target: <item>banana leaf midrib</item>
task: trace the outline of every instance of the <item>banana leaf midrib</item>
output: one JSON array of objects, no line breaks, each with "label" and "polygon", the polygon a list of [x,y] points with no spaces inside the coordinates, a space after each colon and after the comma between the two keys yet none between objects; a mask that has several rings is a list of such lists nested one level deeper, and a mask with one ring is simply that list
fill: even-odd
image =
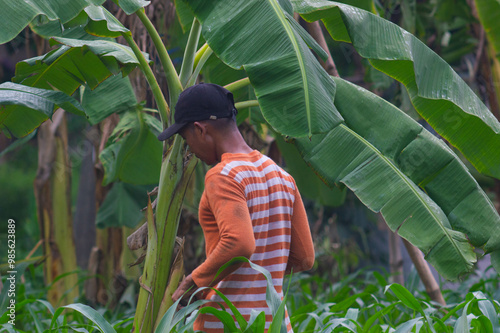
[{"label": "banana leaf midrib", "polygon": [[[455,242],[449,233],[440,221],[426,202],[422,198],[409,181],[407,177],[397,168],[395,166],[392,161],[381,153],[378,149],[365,139],[353,131],[348,127],[344,124],[338,125],[343,128],[363,143],[388,165],[404,182],[411,190],[414,195],[418,200],[426,209],[427,211],[443,232],[443,238],[446,237],[453,246],[455,248],[456,252],[460,254],[465,263],[467,261],[460,250],[456,245]],[[442,238],[433,245],[435,246],[441,242]],[[404,222],[398,227],[398,229],[402,226]]]},{"label": "banana leaf midrib", "polygon": [[309,131],[308,135],[310,138],[312,134],[311,123],[311,115],[309,95],[308,86],[308,82],[305,68],[304,63],[299,45],[295,35],[291,27],[288,23],[286,18],[281,9],[280,5],[274,0],[268,0],[280,21],[286,32],[293,46],[294,51],[297,57],[298,62],[300,69],[304,90],[304,97],[305,101],[306,111],[308,122],[308,129]]}]

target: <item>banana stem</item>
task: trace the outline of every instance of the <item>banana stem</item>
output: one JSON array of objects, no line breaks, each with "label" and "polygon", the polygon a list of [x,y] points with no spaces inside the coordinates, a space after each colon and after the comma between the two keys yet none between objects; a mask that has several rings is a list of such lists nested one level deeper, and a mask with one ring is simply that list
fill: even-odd
[{"label": "banana stem", "polygon": [[122,35],[129,45],[133,51],[139,62],[141,70],[142,70],[150,87],[158,107],[159,114],[164,128],[168,127],[169,123],[170,110],[167,102],[161,90],[150,66],[146,59],[142,53],[138,46],[133,39],[130,32],[123,32]]},{"label": "banana stem", "polygon": [[201,25],[196,18],[193,21],[192,27],[189,36],[185,51],[180,73],[180,81],[183,87],[185,87],[193,71],[193,66],[196,54],[196,50],[201,32]]},{"label": "banana stem", "polygon": [[195,67],[197,66],[201,58],[207,50],[209,47],[207,43],[206,43],[196,52],[193,65]]},{"label": "banana stem", "polygon": [[166,76],[168,86],[169,90],[169,101],[170,105],[175,105],[177,101],[179,94],[183,91],[181,82],[165,46],[160,36],[154,26],[145,13],[144,7],[135,12],[139,18],[144,25],[153,42],[158,53],[159,58]]},{"label": "banana stem", "polygon": [[259,104],[257,100],[247,100],[249,101],[245,101],[236,103],[235,104],[236,109],[240,110],[241,109],[252,107],[259,106]]},{"label": "banana stem", "polygon": [[232,92],[247,86],[248,85],[250,85],[250,81],[248,77],[236,81],[226,85],[226,86],[223,87]]}]

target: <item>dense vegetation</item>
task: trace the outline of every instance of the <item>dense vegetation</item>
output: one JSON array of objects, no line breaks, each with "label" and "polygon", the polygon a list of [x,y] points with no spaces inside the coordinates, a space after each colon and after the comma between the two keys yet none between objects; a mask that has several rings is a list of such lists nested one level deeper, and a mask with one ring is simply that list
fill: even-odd
[{"label": "dense vegetation", "polygon": [[[269,154],[295,177],[306,203],[317,254],[316,267],[310,272],[291,276],[285,302],[275,298],[271,284],[268,296],[274,316],[271,332],[280,331],[286,303],[295,332],[500,332],[499,274],[500,266],[500,106],[500,32],[498,0],[376,1],[273,0],[265,1],[233,0],[240,11],[204,0],[151,1],[133,0],[75,0],[69,7],[50,0],[43,6],[0,0],[0,47],[2,67],[0,82],[0,219],[0,239],[2,286],[0,297],[0,331],[67,332],[188,331],[197,311],[210,311],[219,317],[228,331],[262,332],[264,321],[257,311],[247,324],[228,303],[221,306],[236,313],[235,320],[222,309],[200,308],[202,300],[177,312],[169,296],[181,277],[202,261],[202,236],[195,219],[206,167],[196,161],[178,137],[162,145],[154,136],[171,123],[178,93],[200,80],[224,85],[235,94],[239,126],[250,145]],[[9,325],[9,288],[8,243],[10,219],[16,224],[15,326]],[[460,282],[429,285],[434,275],[423,272],[420,249],[442,277]],[[142,225],[148,225],[147,244],[143,241],[131,252],[124,240]],[[411,266],[398,236],[402,236],[417,270]]]}]

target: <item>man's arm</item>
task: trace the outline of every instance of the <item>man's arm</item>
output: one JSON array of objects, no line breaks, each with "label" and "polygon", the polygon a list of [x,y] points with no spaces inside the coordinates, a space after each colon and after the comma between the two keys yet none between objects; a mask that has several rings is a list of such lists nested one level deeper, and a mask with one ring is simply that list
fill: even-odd
[{"label": "man's arm", "polygon": [[311,269],[314,263],[315,253],[311,234],[306,212],[297,186],[296,186],[292,220],[291,223],[291,237],[290,252],[286,269],[286,273],[303,271]]},{"label": "man's arm", "polygon": [[214,174],[209,176],[206,180],[205,189],[209,205],[215,217],[219,231],[219,240],[215,248],[207,257],[204,263],[195,269],[191,274],[194,282],[198,287],[213,286],[236,269],[241,265],[233,265],[224,271],[215,279],[215,275],[221,267],[233,258],[241,256],[248,258],[252,255],[255,249],[255,241],[252,224],[245,196],[243,187],[234,180],[226,176],[218,174]]}]

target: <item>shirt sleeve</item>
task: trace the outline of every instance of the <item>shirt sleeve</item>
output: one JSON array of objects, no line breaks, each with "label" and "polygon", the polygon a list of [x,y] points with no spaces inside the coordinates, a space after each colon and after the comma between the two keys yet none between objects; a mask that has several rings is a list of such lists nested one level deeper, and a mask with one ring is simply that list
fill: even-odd
[{"label": "shirt sleeve", "polygon": [[217,244],[211,253],[207,255],[207,259],[192,272],[192,278],[198,287],[213,286],[241,265],[233,265],[229,268],[225,270],[216,278],[215,277],[219,269],[230,260],[235,257],[242,256],[248,258],[252,255],[255,250],[255,241],[252,224],[244,192],[243,187],[232,178],[218,174],[208,176],[205,182],[205,190],[209,206],[215,218],[219,232],[219,239]]},{"label": "shirt sleeve", "polygon": [[293,270],[293,272],[297,272],[311,269],[314,263],[315,257],[315,252],[310,229],[305,209],[297,186],[296,186],[295,194],[295,198],[293,210],[293,214],[291,224],[291,239],[290,250],[286,272],[289,273]]}]

